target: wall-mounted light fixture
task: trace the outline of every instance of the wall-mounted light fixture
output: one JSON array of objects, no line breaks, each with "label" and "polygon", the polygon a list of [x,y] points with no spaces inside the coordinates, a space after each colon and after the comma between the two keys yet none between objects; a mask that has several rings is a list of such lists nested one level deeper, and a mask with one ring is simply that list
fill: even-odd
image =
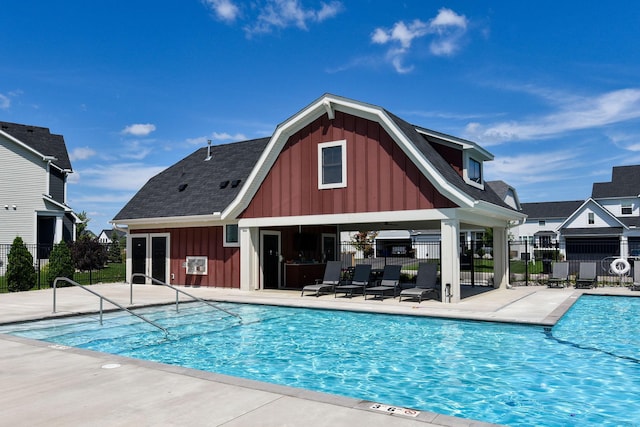
[{"label": "wall-mounted light fixture", "polygon": [[8,205],[4,205],[4,207],[7,211],[9,208],[9,206]]},{"label": "wall-mounted light fixture", "polygon": [[17,206],[16,205],[12,205],[13,210],[17,210]]}]

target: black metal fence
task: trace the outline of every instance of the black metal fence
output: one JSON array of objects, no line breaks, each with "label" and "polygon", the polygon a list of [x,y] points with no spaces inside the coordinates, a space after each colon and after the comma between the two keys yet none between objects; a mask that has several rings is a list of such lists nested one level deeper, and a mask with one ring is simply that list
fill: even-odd
[{"label": "black metal fence", "polygon": [[[379,274],[385,265],[402,265],[402,282],[410,282],[417,272],[419,264],[425,262],[440,264],[441,252],[441,243],[437,241],[409,241],[394,240],[373,245],[357,244],[350,242],[341,242],[340,253],[344,268],[352,267],[358,264],[371,264],[373,272]],[[463,242],[460,247],[461,261],[460,266],[461,284],[475,286],[493,286],[494,281],[492,247],[482,242]]]},{"label": "black metal fence", "polygon": [[[124,261],[120,262],[108,262],[103,268],[85,271],[75,271],[73,280],[83,285],[88,285],[97,283],[118,282],[124,281],[126,273]],[[52,285],[48,282],[48,269],[49,255],[52,249],[52,245],[45,245],[27,244],[26,246],[33,258],[33,268],[35,269],[37,278],[32,289],[46,289]],[[9,252],[11,248],[11,244],[0,244],[0,293],[5,293],[9,291],[9,285],[6,276]],[[109,253],[110,244],[103,244],[106,253]]]},{"label": "black metal fence", "polygon": [[[640,263],[640,258],[637,248],[630,246],[628,242],[613,239],[609,241],[589,241],[585,239],[568,240],[562,247],[557,241],[536,242],[532,243],[526,240],[509,242],[510,274],[511,272],[510,283],[516,285],[530,285],[545,284],[551,273],[554,262],[565,261],[569,263],[570,281],[574,281],[579,272],[580,264],[586,262],[596,263],[597,282],[599,286],[629,286],[633,281],[634,262]],[[629,269],[622,274],[616,274],[611,265],[613,261],[622,259],[628,263]]]}]

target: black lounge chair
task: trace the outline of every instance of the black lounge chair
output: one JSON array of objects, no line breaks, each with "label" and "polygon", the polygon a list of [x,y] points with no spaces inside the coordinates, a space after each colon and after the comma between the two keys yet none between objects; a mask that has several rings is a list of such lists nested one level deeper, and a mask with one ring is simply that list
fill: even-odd
[{"label": "black lounge chair", "polygon": [[552,272],[550,277],[548,278],[547,285],[550,288],[563,288],[568,285],[569,267],[569,262],[555,262],[552,267]]},{"label": "black lounge chair", "polygon": [[338,293],[344,293],[345,298],[346,297],[352,298],[354,292],[358,292],[364,294],[364,289],[368,286],[371,270],[371,264],[360,264],[355,267],[352,278],[345,282],[340,284],[335,287],[335,297],[337,297]]},{"label": "black lounge chair", "polygon": [[596,287],[597,281],[596,266],[596,262],[581,262],[579,266],[579,273],[576,279],[575,288],[578,289],[586,289]]},{"label": "black lounge chair", "polygon": [[384,267],[383,276],[376,286],[365,288],[365,300],[367,294],[373,294],[374,297],[379,295],[380,299],[384,299],[384,294],[392,291],[394,299],[398,294],[400,274],[402,266],[400,265],[387,265]]},{"label": "black lounge chair", "polygon": [[333,293],[335,286],[340,282],[342,262],[340,261],[328,261],[325,270],[324,277],[321,281],[317,280],[315,284],[304,286],[301,293],[303,297],[305,292],[315,292],[315,296],[318,297],[322,293]]},{"label": "black lounge chair", "polygon": [[433,263],[420,263],[418,269],[415,287],[401,290],[399,297],[399,301],[401,302],[403,297],[408,298],[417,299],[419,303],[428,296],[432,295],[436,298],[440,299],[440,291],[437,276],[438,273],[437,268],[437,264]]}]

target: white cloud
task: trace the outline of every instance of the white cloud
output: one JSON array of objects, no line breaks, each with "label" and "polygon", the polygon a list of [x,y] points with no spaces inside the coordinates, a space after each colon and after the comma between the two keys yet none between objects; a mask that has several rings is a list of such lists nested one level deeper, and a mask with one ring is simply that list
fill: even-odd
[{"label": "white cloud", "polygon": [[117,163],[106,165],[96,165],[88,169],[83,169],[77,172],[78,179],[77,184],[81,184],[85,188],[107,189],[112,192],[121,191],[138,191],[150,178],[167,168],[164,166],[151,166],[143,163],[135,162],[128,162],[126,163]]},{"label": "white cloud", "polygon": [[127,135],[142,136],[146,136],[156,130],[156,126],[152,124],[148,123],[146,124],[134,124],[127,126],[123,129],[122,133]]},{"label": "white cloud", "polygon": [[202,136],[194,138],[189,138],[185,141],[190,145],[206,145],[208,140],[217,141],[227,141],[231,142],[242,141],[249,139],[245,135],[241,133],[231,134],[224,132],[221,133],[217,132],[212,132],[211,136]]},{"label": "white cloud", "polygon": [[9,108],[11,103],[10,98],[2,94],[0,94],[0,109],[5,109],[5,110]]},{"label": "white cloud", "polygon": [[454,54],[460,49],[462,37],[466,32],[468,24],[467,18],[463,15],[459,15],[451,9],[441,8],[436,17],[426,22],[416,19],[406,25],[404,21],[396,22],[391,29],[376,28],[371,36],[371,41],[376,44],[392,44],[386,55],[387,61],[392,64],[397,72],[404,73],[411,71],[413,67],[404,65],[405,58],[410,52],[414,40],[430,35],[434,37],[429,46],[431,54],[438,56],[449,56]]},{"label": "white cloud", "polygon": [[[514,120],[486,125],[476,122],[467,124],[465,135],[470,138],[486,145],[494,145],[509,141],[544,139],[572,131],[595,128],[640,118],[640,89],[622,89],[590,97],[571,96],[564,102],[555,102],[559,104],[554,112],[537,117],[533,117],[523,120]],[[562,94],[558,94],[555,99],[561,99]],[[547,98],[549,91],[542,91]]]},{"label": "white cloud", "polygon": [[69,153],[69,156],[71,161],[80,160],[84,160],[91,157],[95,155],[96,153],[93,149],[86,147],[81,147],[73,150]]},{"label": "white cloud", "polygon": [[266,34],[278,29],[293,27],[307,31],[309,25],[313,23],[320,23],[335,16],[342,11],[344,5],[339,1],[321,2],[320,8],[307,8],[298,0],[268,0],[256,1],[247,5],[231,0],[203,0],[203,3],[211,9],[217,18],[228,23],[233,23],[244,17],[244,30],[249,37],[255,34]]},{"label": "white cloud", "polygon": [[238,18],[240,11],[239,7],[234,4],[231,0],[204,0],[205,4],[210,7],[218,19],[228,22],[234,22]]}]

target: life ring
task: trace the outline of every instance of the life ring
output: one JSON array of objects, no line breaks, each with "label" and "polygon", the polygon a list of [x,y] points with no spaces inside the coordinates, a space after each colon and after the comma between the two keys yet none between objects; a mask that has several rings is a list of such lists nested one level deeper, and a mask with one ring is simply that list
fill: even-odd
[{"label": "life ring", "polygon": [[614,260],[610,263],[610,268],[613,273],[621,276],[627,274],[630,270],[630,265],[628,261],[626,259],[622,258],[618,258]]}]

